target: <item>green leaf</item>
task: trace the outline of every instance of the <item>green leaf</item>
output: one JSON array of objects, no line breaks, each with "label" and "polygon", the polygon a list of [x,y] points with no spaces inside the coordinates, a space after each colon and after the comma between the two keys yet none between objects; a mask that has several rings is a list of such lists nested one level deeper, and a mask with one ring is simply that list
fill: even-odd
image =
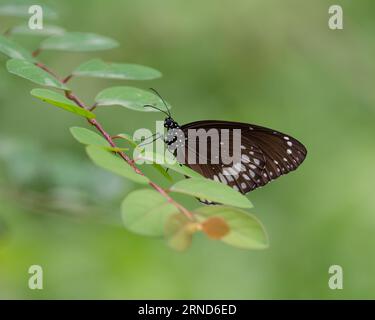
[{"label": "green leaf", "polygon": [[107,147],[109,146],[109,144],[103,137],[96,133],[91,130],[85,129],[87,128],[77,127],[72,127],[71,126],[70,131],[74,138],[79,142],[83,144]]},{"label": "green leaf", "polygon": [[64,96],[56,92],[46,89],[33,89],[30,94],[43,101],[73,113],[90,119],[95,118],[95,114],[91,112],[76,105],[75,103]]},{"label": "green leaf", "polygon": [[268,247],[268,238],[264,228],[256,217],[245,211],[235,208],[223,206],[209,206],[199,208],[195,212],[197,217],[201,222],[208,218],[215,217],[220,217],[224,219],[228,225],[230,229],[229,233],[222,238],[221,241],[233,246],[245,249],[264,249]]},{"label": "green leaf", "polygon": [[1,35],[0,36],[0,52],[11,58],[32,61],[30,62],[36,61],[35,59],[30,52],[29,52],[24,48],[20,46],[16,43],[12,41]]},{"label": "green leaf", "polygon": [[66,32],[65,31],[64,29],[58,26],[52,25],[43,25],[43,29],[30,29],[28,25],[22,24],[24,25],[19,25],[11,28],[10,33],[13,34],[21,35],[42,36],[62,35]]},{"label": "green leaf", "polygon": [[85,128],[77,127],[72,127],[71,126],[70,131],[74,138],[79,142],[86,145],[92,145],[96,146],[101,147],[109,151],[117,152],[122,151],[129,150],[126,148],[112,147],[107,140],[106,141],[103,137],[96,133],[92,131]]},{"label": "green leaf", "polygon": [[[117,87],[112,87],[105,89],[98,94],[95,99],[97,106],[110,106],[117,105],[128,108],[133,110],[140,111],[152,112],[159,111],[152,108],[145,108],[144,105],[152,105],[167,112],[166,108],[160,98],[153,93],[149,91],[144,90],[133,87],[123,86],[119,86]],[[169,109],[171,107],[168,105]]]},{"label": "green leaf", "polygon": [[130,135],[126,133],[122,133],[117,135],[118,138],[121,138],[127,141],[131,146],[136,147],[137,147],[138,144],[135,142],[131,136],[132,135]]},{"label": "green leaf", "polygon": [[122,203],[121,209],[122,211],[122,216],[125,227],[129,230],[136,233],[149,236],[162,236],[164,233],[164,227],[167,220],[173,213],[176,213],[177,209],[167,201],[165,197],[153,190],[142,189],[144,190],[139,190],[129,193]]},{"label": "green leaf", "polygon": [[162,76],[160,72],[156,70],[149,67],[144,66],[135,64],[127,64],[111,63],[105,62],[100,59],[94,59],[80,65],[73,73],[73,75],[78,76],[94,77],[115,79],[132,80],[149,80],[161,77]]},{"label": "green leaf", "polygon": [[116,47],[119,45],[118,42],[110,38],[95,34],[91,33],[69,32],[62,35],[54,36],[48,38],[41,43],[41,49],[46,50],[55,50],[70,51],[79,52],[94,51],[111,49]]},{"label": "green leaf", "polygon": [[[8,16],[21,17],[25,17],[29,18],[30,16],[29,9],[32,4],[30,1],[18,1],[18,3],[14,2],[15,3],[8,3],[0,4],[0,16]],[[43,18],[50,19],[56,19],[57,17],[57,13],[51,8],[44,4],[42,5],[43,13]]]},{"label": "green leaf", "polygon": [[170,189],[171,191],[191,195],[203,199],[219,203],[233,206],[243,208],[251,208],[252,206],[251,202],[243,195],[237,191],[224,184],[211,180],[203,178],[189,178],[191,179],[182,180],[173,185]]},{"label": "green leaf", "polygon": [[[169,174],[161,165],[156,163],[152,163],[152,166],[167,179],[172,182],[172,178]],[[136,148],[138,145],[132,138],[129,134],[124,133],[116,135],[119,138],[121,138],[127,141],[131,146]]]},{"label": "green leaf", "polygon": [[154,163],[160,164],[162,166],[171,170],[179,173],[185,176],[197,178],[203,178],[200,174],[186,166],[181,164],[177,162],[176,158],[169,152],[168,153],[168,150],[164,156],[160,154],[153,152],[147,151],[141,152],[137,155],[137,158]]},{"label": "green leaf", "polygon": [[52,87],[64,90],[68,90],[68,88],[53,76],[49,73],[38,67],[34,64],[28,61],[24,60],[15,59],[7,60],[7,68],[9,72],[16,75],[31,81],[40,85]]},{"label": "green leaf", "polygon": [[194,233],[200,230],[197,228],[199,224],[190,220],[185,216],[181,214],[172,214],[168,219],[165,224],[165,237],[167,241],[168,246],[175,250],[180,251],[184,251],[189,248],[192,242],[192,238]]},{"label": "green leaf", "polygon": [[160,164],[154,163],[151,165],[161,174],[168,180],[171,182],[173,181],[172,177],[170,175]]},{"label": "green leaf", "polygon": [[142,184],[148,184],[149,180],[146,177],[136,173],[130,165],[120,158],[114,154],[110,152],[96,146],[87,146],[86,149],[87,152],[92,161],[98,166],[103,168],[116,174],[122,176],[131,180],[134,182]]}]

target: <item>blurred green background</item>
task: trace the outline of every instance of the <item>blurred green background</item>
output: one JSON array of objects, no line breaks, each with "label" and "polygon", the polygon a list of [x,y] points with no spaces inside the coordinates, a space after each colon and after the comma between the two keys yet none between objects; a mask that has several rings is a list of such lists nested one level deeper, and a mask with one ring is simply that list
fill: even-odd
[{"label": "blurred green background", "polygon": [[[374,196],[375,164],[375,82],[374,1],[366,0],[357,1],[291,0],[196,1],[156,0],[47,1],[59,14],[59,20],[51,22],[72,31],[94,32],[117,39],[121,44],[121,48],[92,54],[53,52],[42,52],[40,59],[64,76],[79,64],[95,56],[109,61],[144,64],[161,70],[165,76],[159,80],[146,82],[124,82],[85,78],[73,79],[71,85],[89,105],[99,90],[114,85],[128,84],[146,88],[153,86],[174,106],[173,116],[181,123],[204,119],[221,119],[247,122],[274,128],[294,136],[306,145],[310,154],[298,171],[248,195],[256,207],[252,210],[263,222],[270,236],[270,249],[262,251],[244,251],[198,236],[187,253],[177,253],[167,248],[163,241],[131,234],[122,227],[119,207],[123,196],[137,186],[93,166],[82,148],[70,135],[68,127],[86,125],[84,120],[36,101],[28,93],[35,86],[6,72],[4,55],[0,60],[0,298],[76,298],[135,299],[140,298],[177,299],[302,299],[375,298],[375,201]],[[154,121],[164,116],[157,113],[142,114],[115,107],[97,110],[98,117],[110,133],[131,132],[141,127],[154,128]],[[344,30],[333,31],[328,28],[328,6],[339,3],[344,8]],[[342,265],[344,272],[344,290],[328,289],[328,267],[334,264]],[[44,290],[28,289],[28,269],[34,263],[44,268]],[[13,36],[17,40],[32,50],[41,39]],[[19,23],[21,19],[0,17],[0,31]],[[199,205],[191,200],[190,207]]]}]

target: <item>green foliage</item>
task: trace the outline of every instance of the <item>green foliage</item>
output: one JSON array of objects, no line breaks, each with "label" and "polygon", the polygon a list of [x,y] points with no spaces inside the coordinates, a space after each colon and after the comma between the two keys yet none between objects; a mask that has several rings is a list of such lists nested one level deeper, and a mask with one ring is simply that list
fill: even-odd
[{"label": "green foliage", "polygon": [[108,142],[101,136],[98,134],[92,131],[85,128],[77,127],[73,127],[69,129],[71,133],[76,140],[83,144],[90,145],[98,146],[107,147],[109,146]]},{"label": "green foliage", "polygon": [[58,50],[65,51],[82,52],[93,51],[106,50],[114,48],[118,46],[118,42],[110,38],[95,34],[91,33],[72,32],[68,32],[62,35],[58,35],[48,38],[42,42],[40,48],[44,50]]},{"label": "green foliage", "polygon": [[147,189],[142,189],[129,193],[122,203],[121,210],[122,208],[122,216],[125,227],[131,231],[142,235],[153,236],[164,236],[164,226],[167,220],[172,214],[177,212],[177,209],[171,204],[167,202],[166,198],[155,191]]},{"label": "green foliage", "polygon": [[116,174],[124,177],[134,182],[142,184],[148,184],[149,180],[146,177],[136,173],[130,166],[124,164],[124,163],[119,157],[112,153],[99,147],[90,145],[86,147],[87,153],[91,159],[96,165]]},{"label": "green foliage", "polygon": [[158,78],[162,76],[160,72],[152,68],[144,66],[133,64],[127,64],[113,63],[105,62],[100,59],[93,59],[84,63],[72,72],[74,76],[93,77],[114,79],[127,80],[149,80]]},{"label": "green foliage", "polygon": [[69,99],[62,95],[56,92],[46,89],[33,89],[30,94],[43,101],[60,108],[78,115],[91,119],[95,118],[95,114],[89,111],[78,106],[73,102]]},{"label": "green foliage", "polygon": [[[139,150],[140,154],[144,154],[143,149],[144,148],[138,147],[138,145],[132,138],[129,134],[122,133],[117,135],[117,138],[120,138],[126,140],[130,145],[138,150]],[[168,173],[160,164],[153,162],[152,165],[153,167],[167,179],[170,181],[172,181],[172,179],[170,175]],[[138,157],[141,158],[141,156]]]},{"label": "green foliage", "polygon": [[200,174],[186,166],[178,163],[175,157],[168,151],[163,155],[145,150],[144,152],[140,152],[137,156],[137,158],[156,164],[160,163],[162,166],[176,172],[188,177],[203,178]]},{"label": "green foliage", "polygon": [[182,180],[173,185],[170,189],[172,192],[176,192],[198,197],[198,198],[215,202],[235,206],[241,208],[251,208],[252,204],[245,196],[224,184],[212,180],[201,178],[192,178],[190,179]]},{"label": "green foliage", "polygon": [[177,251],[183,251],[189,248],[192,242],[193,234],[198,231],[198,225],[190,220],[186,217],[180,214],[174,214],[169,217],[165,224],[165,236],[168,246]]},{"label": "green foliage", "polygon": [[58,80],[54,76],[26,60],[15,59],[7,60],[7,68],[9,72],[18,76],[24,78],[33,82],[40,85],[57,88],[58,89],[67,90],[68,88]]},{"label": "green foliage", "polygon": [[[156,190],[144,189],[131,192],[123,200],[121,208],[124,226],[132,232],[148,236],[165,236],[168,246],[181,252],[189,247],[196,232],[204,232],[210,239],[219,240],[236,247],[248,249],[262,249],[268,246],[267,236],[262,226],[255,217],[239,208],[251,208],[252,204],[244,195],[221,183],[207,179],[188,167],[178,163],[173,155],[167,150],[163,153],[151,151],[139,144],[128,134],[121,134],[111,137],[95,119],[94,108],[88,109],[77,100],[70,89],[49,69],[36,61],[32,54],[4,36],[0,36],[0,51],[11,58],[6,64],[9,72],[38,84],[64,91],[65,95],[51,90],[38,88],[31,91],[31,95],[45,102],[85,118],[98,129],[101,135],[91,130],[79,127],[70,127],[70,132],[76,140],[85,146],[89,158],[99,167],[139,184],[149,185]],[[110,49],[119,46],[115,40],[91,33],[68,32],[57,26],[46,27],[41,31],[30,31],[24,24],[10,29],[8,34],[53,35],[41,42],[36,54],[43,50],[88,51],[94,51]],[[152,106],[164,111],[168,111],[162,100],[153,92],[127,86],[117,86],[102,90],[95,98],[95,107],[118,105],[133,110],[143,112],[157,112]],[[149,80],[161,77],[161,73],[155,69],[134,64],[104,62],[100,59],[92,59],[80,65],[72,72],[70,76],[91,77],[124,80]],[[141,170],[149,164],[171,182],[172,178],[166,169],[176,172],[188,178],[176,182],[168,188],[163,188],[155,184]],[[184,207],[171,196],[178,193],[221,204],[213,207],[206,207],[190,210]],[[117,147],[113,142],[114,137],[124,139],[133,152],[133,158],[126,148]],[[9,6],[5,10],[15,12],[21,8]]]},{"label": "green foliage", "polygon": [[[112,106],[117,105],[128,108],[133,110],[145,112],[157,112],[157,110],[149,107],[143,107],[146,105],[152,105],[167,112],[166,108],[160,99],[160,98],[151,92],[133,87],[123,86],[118,87],[112,87],[105,89],[98,94],[95,99],[98,106]],[[169,109],[171,107],[168,105]]]},{"label": "green foliage", "polygon": [[27,60],[33,62],[36,60],[26,49],[14,42],[8,39],[2,35],[0,35],[0,52],[11,58]]},{"label": "green foliage", "polygon": [[195,210],[200,221],[203,221],[208,218],[215,217],[220,217],[224,219],[229,226],[229,233],[222,238],[221,241],[233,246],[245,249],[264,249],[268,247],[268,238],[263,226],[255,217],[247,212],[237,208],[222,206],[211,206],[209,207],[203,207]]},{"label": "green foliage", "polygon": [[126,148],[112,147],[107,140],[106,141],[103,137],[96,133],[92,131],[85,128],[77,127],[71,127],[70,131],[74,138],[79,142],[85,145],[91,145],[101,147],[108,151],[118,152],[120,151],[124,151],[129,150]]},{"label": "green foliage", "polygon": [[61,35],[65,33],[64,29],[58,26],[52,25],[43,25],[43,29],[30,29],[28,25],[24,24],[16,26],[15,26],[10,29],[10,33],[16,35],[21,35],[40,36],[44,36]]}]

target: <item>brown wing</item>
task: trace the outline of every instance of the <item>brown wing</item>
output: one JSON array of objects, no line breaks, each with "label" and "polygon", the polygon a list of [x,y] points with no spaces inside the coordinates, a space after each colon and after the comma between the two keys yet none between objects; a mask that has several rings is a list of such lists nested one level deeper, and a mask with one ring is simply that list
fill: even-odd
[{"label": "brown wing", "polygon": [[[296,169],[305,159],[307,152],[306,148],[298,141],[290,136],[274,130],[250,124],[242,123],[219,121],[198,121],[182,126],[181,129],[184,133],[186,138],[184,147],[185,149],[185,164],[197,172],[208,178],[221,182],[230,186],[244,194],[264,185],[273,180]],[[233,129],[241,129],[241,141],[240,154],[236,158],[241,160],[239,162],[229,165],[224,164],[222,157],[222,151],[229,151],[229,154],[233,155]],[[212,129],[216,129],[220,132],[223,128],[229,131],[228,139],[219,134],[219,138],[212,138],[206,133]],[[199,138],[205,140],[207,137],[207,152],[200,152]],[[189,135],[188,129],[200,130],[200,134],[194,135]],[[214,149],[219,148],[219,159]],[[195,156],[196,163],[190,161]],[[211,145],[216,146],[213,150]]]}]

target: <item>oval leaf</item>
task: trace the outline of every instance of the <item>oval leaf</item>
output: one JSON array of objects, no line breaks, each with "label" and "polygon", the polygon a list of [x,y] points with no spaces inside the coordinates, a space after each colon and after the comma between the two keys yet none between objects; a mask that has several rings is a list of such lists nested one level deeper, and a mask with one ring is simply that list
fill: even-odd
[{"label": "oval leaf", "polygon": [[149,67],[133,64],[127,64],[111,63],[105,62],[100,59],[93,59],[79,66],[73,73],[73,75],[78,76],[94,77],[114,79],[133,80],[149,80],[161,77],[161,73],[158,71]]},{"label": "oval leaf", "polygon": [[74,138],[79,142],[83,144],[107,147],[109,146],[109,144],[103,137],[96,133],[92,131],[85,128],[79,127],[72,127],[71,126],[70,131]]},{"label": "oval leaf", "polygon": [[[152,166],[167,179],[172,182],[172,178],[169,174],[161,165],[156,163],[152,163]],[[117,138],[120,138],[126,140],[132,147],[136,148],[138,145],[129,134],[123,133],[121,134],[116,135]]]},{"label": "oval leaf", "polygon": [[117,138],[120,138],[125,140],[133,147],[137,147],[137,143],[133,140],[132,136],[126,133],[122,133],[117,135]]},{"label": "oval leaf", "polygon": [[11,58],[23,60],[27,60],[32,62],[37,60],[32,56],[33,55],[29,52],[24,48],[20,46],[16,43],[12,41],[1,35],[0,36],[0,52]]},{"label": "oval leaf", "polygon": [[[151,108],[143,107],[146,105],[152,105],[162,110],[167,111],[167,110],[160,98],[153,93],[149,91],[144,90],[132,87],[124,86],[117,87],[112,87],[105,89],[98,94],[95,99],[97,106],[110,106],[117,105],[128,108],[133,110],[145,112],[158,112],[158,110]],[[169,109],[171,107],[168,105]]]},{"label": "oval leaf", "polygon": [[43,101],[73,113],[90,119],[95,118],[95,114],[91,112],[76,105],[75,103],[64,96],[56,92],[46,89],[33,89],[30,94]]},{"label": "oval leaf", "polygon": [[126,228],[131,231],[140,234],[150,236],[162,236],[164,232],[165,223],[170,216],[178,210],[167,201],[164,197],[154,190],[146,190],[138,190],[130,193],[124,200],[121,207],[123,221]]},{"label": "oval leaf", "polygon": [[112,147],[107,140],[106,141],[103,137],[96,133],[92,131],[85,128],[77,127],[71,127],[70,130],[74,138],[79,142],[86,145],[91,145],[101,147],[109,151],[117,152],[129,150],[126,148]]},{"label": "oval leaf", "polygon": [[29,61],[17,59],[12,59],[7,61],[7,68],[9,72],[16,75],[31,81],[40,85],[52,87],[64,90],[69,90],[66,86],[50,74]]},{"label": "oval leaf", "polygon": [[221,238],[221,241],[233,246],[245,249],[264,249],[268,247],[268,238],[264,228],[260,222],[252,215],[245,211],[235,208],[223,206],[213,206],[209,207],[201,207],[195,211],[197,217],[201,222],[208,218],[217,217],[223,218],[229,227],[229,231],[225,236]]},{"label": "oval leaf", "polygon": [[173,185],[170,189],[171,191],[191,195],[202,199],[233,206],[243,208],[251,208],[252,206],[251,202],[243,195],[237,191],[221,183],[211,180],[203,178],[189,178],[191,179],[182,180]]},{"label": "oval leaf", "polygon": [[199,224],[191,221],[185,216],[181,214],[174,214],[169,217],[165,224],[165,235],[168,245],[173,249],[179,251],[184,251],[189,248],[192,242],[192,238],[193,234],[199,230]]},{"label": "oval leaf", "polygon": [[52,25],[43,25],[43,29],[30,29],[29,25],[24,24],[23,25],[19,25],[11,28],[10,33],[13,34],[25,35],[38,36],[47,36],[58,35],[62,35],[66,32],[65,31],[64,29],[58,26]]},{"label": "oval leaf", "polygon": [[44,50],[57,50],[68,51],[81,52],[90,51],[105,50],[114,48],[118,46],[118,42],[110,38],[95,34],[91,33],[69,32],[62,35],[57,36],[53,36],[43,41],[40,48]]},{"label": "oval leaf", "polygon": [[123,160],[114,154],[108,151],[103,149],[96,146],[87,146],[86,150],[88,154],[91,159],[96,165],[114,173],[129,179],[134,182],[144,184],[148,184],[149,180],[146,177],[136,173],[130,165],[129,165]]},{"label": "oval leaf", "polygon": [[185,176],[197,178],[203,178],[200,174],[186,166],[181,164],[177,162],[176,158],[175,158],[168,150],[164,156],[158,153],[153,152],[145,150],[147,151],[140,151],[136,158],[138,158],[155,164],[159,164],[164,167],[181,174]]}]

